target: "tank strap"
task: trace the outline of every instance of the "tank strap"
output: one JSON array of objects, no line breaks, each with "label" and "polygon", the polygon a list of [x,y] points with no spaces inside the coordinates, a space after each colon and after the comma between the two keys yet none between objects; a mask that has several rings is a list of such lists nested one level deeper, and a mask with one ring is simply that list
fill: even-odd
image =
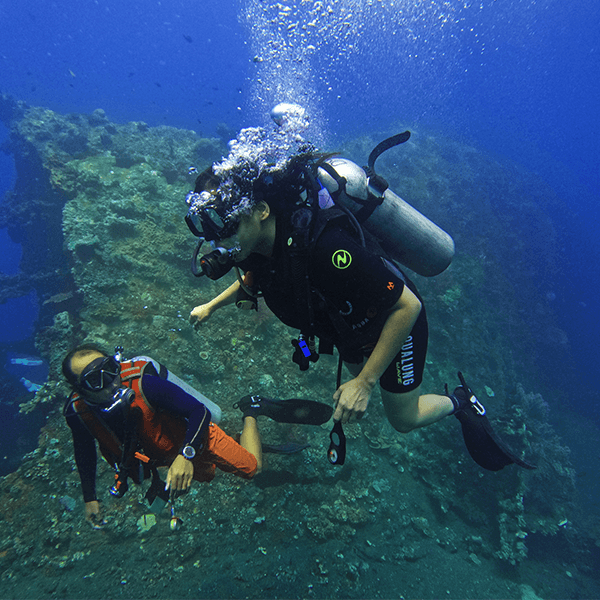
[{"label": "tank strap", "polygon": [[356,218],[358,223],[362,224],[370,217],[377,207],[383,203],[384,199],[383,195],[379,196],[375,196],[369,193],[369,198],[365,201],[361,201],[362,206],[356,214]]},{"label": "tank strap", "polygon": [[317,165],[321,168],[331,176],[337,184],[338,188],[335,192],[331,193],[332,196],[335,202],[341,193],[345,191],[347,181],[345,177],[340,176],[332,165],[324,161]]},{"label": "tank strap", "polygon": [[[387,182],[381,177],[373,173],[369,180],[368,198],[364,200],[360,198],[348,195],[346,191],[346,186],[347,180],[337,173],[333,166],[327,163],[324,163],[320,166],[336,181],[338,188],[332,195],[335,205],[340,209],[346,213],[351,220],[355,220],[357,229],[369,218],[376,208],[382,204],[384,200],[384,193],[388,186]],[[354,202],[361,205],[355,216],[352,212],[337,201],[341,192],[345,192]],[[358,233],[363,237],[362,230]],[[367,168],[363,168],[368,173]],[[374,189],[377,193],[372,193]]]}]

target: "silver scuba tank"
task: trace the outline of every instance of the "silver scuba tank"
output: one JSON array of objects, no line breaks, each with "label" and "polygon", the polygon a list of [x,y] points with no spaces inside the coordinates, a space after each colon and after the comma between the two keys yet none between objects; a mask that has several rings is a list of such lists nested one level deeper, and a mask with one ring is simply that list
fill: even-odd
[{"label": "silver scuba tank", "polygon": [[370,181],[365,170],[352,161],[342,158],[331,158],[326,161],[338,175],[346,180],[345,188],[338,194],[338,182],[320,166],[318,173],[318,179],[336,201],[349,210],[356,216],[368,200],[382,201],[361,225],[377,238],[381,246],[391,257],[418,274],[429,277],[437,275],[444,271],[452,261],[455,249],[454,242],[450,235],[443,230],[388,188],[382,194],[369,185]]},{"label": "silver scuba tank", "polygon": [[[170,371],[167,370],[166,380],[176,385],[205,405],[211,413],[211,421],[218,425],[220,421],[222,414],[220,407],[197,390]],[[143,360],[152,363],[159,374],[161,370],[161,364],[153,358],[146,356],[137,356],[131,359],[133,361]]]}]

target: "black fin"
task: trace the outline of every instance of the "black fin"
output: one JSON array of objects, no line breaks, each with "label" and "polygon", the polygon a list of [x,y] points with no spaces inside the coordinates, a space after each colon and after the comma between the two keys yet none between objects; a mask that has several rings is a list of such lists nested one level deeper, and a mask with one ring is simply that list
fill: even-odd
[{"label": "black fin", "polygon": [[512,450],[495,432],[486,415],[485,409],[465,380],[463,375],[459,370],[458,375],[461,385],[455,389],[453,394],[448,394],[448,388],[446,384],[446,393],[451,399],[455,405],[455,415],[461,423],[464,440],[468,451],[475,462],[487,470],[498,471],[510,464],[515,464],[527,469],[535,469],[535,466],[518,457]]},{"label": "black fin", "polygon": [[284,400],[267,398],[257,395],[252,396],[246,396],[239,400],[234,406],[242,411],[244,417],[249,416],[266,416],[279,423],[290,423],[320,425],[327,422],[333,414],[333,407],[324,403],[303,399],[288,399]]},{"label": "black fin", "polygon": [[478,415],[471,407],[458,411],[455,415],[461,424],[464,440],[468,451],[475,462],[484,468],[491,471],[498,471],[510,464],[515,464],[527,469],[535,469],[535,466],[519,458],[503,440],[495,433],[486,415]]}]

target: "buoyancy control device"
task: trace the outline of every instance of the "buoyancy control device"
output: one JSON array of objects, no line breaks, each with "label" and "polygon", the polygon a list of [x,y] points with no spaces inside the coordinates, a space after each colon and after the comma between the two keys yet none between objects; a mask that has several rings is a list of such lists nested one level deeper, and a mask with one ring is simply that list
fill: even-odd
[{"label": "buoyancy control device", "polygon": [[[165,491],[165,486],[158,473],[155,462],[145,455],[142,448],[138,448],[138,421],[141,417],[141,411],[131,406],[136,394],[131,387],[119,388],[129,393],[117,393],[118,398],[101,412],[109,412],[120,409],[125,420],[123,446],[109,430],[102,430],[102,439],[110,454],[103,454],[108,463],[115,467],[115,481],[110,490],[111,495],[119,498],[125,495],[129,488],[128,480],[130,477],[138,484],[152,476],[152,482],[145,497],[149,501],[151,512],[160,512],[169,499],[169,493]],[[170,371],[160,362],[148,356],[138,356],[125,360],[123,356],[123,347],[116,346],[114,358],[119,364],[126,362],[129,366],[129,377],[140,377],[139,367],[136,375],[131,375],[135,365],[147,363],[145,367],[150,367],[149,373],[174,384],[204,404],[210,412],[211,422],[218,424],[221,420],[222,412],[219,406]],[[97,427],[97,419],[84,410],[78,409],[76,403],[82,397],[74,390],[67,400],[63,411],[65,415],[72,404],[74,411],[79,413],[85,427],[100,440],[94,433],[94,427]],[[140,373],[144,374],[144,367]]]}]

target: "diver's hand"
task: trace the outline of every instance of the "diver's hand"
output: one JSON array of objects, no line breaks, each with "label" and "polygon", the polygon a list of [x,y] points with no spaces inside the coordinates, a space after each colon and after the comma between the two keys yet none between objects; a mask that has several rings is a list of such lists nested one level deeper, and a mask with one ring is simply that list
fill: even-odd
[{"label": "diver's hand", "polygon": [[191,312],[189,318],[190,323],[197,329],[200,325],[202,323],[208,320],[212,313],[213,309],[210,303],[196,306]]},{"label": "diver's hand", "polygon": [[173,462],[167,474],[165,490],[185,491],[190,487],[194,472],[194,468],[192,462],[181,455],[178,455]]},{"label": "diver's hand", "polygon": [[333,416],[334,421],[339,421],[345,423],[362,418],[367,408],[372,391],[373,385],[364,380],[357,377],[341,385],[336,391],[333,396],[336,406]]},{"label": "diver's hand", "polygon": [[85,518],[90,524],[94,529],[101,529],[106,522],[104,520],[101,515],[100,510],[99,501],[91,501],[85,503]]}]

